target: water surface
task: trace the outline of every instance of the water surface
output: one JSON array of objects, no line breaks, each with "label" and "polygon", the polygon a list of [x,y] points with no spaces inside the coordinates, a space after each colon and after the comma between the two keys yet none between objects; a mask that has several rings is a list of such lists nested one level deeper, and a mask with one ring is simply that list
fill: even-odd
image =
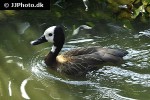
[{"label": "water surface", "polygon": [[85,23],[79,22],[75,23],[75,29],[74,26],[70,24],[64,23],[63,24],[65,30],[66,38],[66,42],[62,50],[64,52],[78,47],[95,46],[101,46],[113,48],[119,48],[127,50],[130,53],[124,58],[126,63],[116,66],[110,66],[104,65],[101,69],[89,72],[86,77],[80,78],[70,78],[62,74],[56,72],[47,68],[43,61],[44,57],[49,51],[51,48],[52,44],[47,43],[36,46],[31,46],[30,41],[35,39],[39,37],[43,32],[45,28],[50,25],[47,23],[34,23],[34,25],[27,21],[19,21],[15,20],[6,24],[1,24],[0,31],[1,29],[0,42],[0,79],[0,99],[5,100],[22,100],[26,99],[39,100],[99,100],[112,100],[110,99],[119,100],[149,100],[150,96],[150,71],[150,34],[150,27],[145,29],[141,28],[133,31],[115,23],[106,22],[102,22],[96,23],[94,27],[89,26],[85,27],[80,27],[85,25]]}]

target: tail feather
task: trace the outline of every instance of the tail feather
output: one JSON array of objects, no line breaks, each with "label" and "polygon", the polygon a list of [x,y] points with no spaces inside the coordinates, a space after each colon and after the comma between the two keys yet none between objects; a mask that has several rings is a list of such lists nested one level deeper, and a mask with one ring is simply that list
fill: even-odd
[{"label": "tail feather", "polygon": [[107,50],[109,54],[119,57],[123,57],[127,55],[129,53],[127,51],[120,49],[109,49]]},{"label": "tail feather", "polygon": [[102,58],[103,60],[107,62],[111,62],[115,63],[118,62],[123,61],[123,57],[127,55],[129,53],[127,51],[120,49],[107,49],[107,53],[106,51],[104,55]]}]

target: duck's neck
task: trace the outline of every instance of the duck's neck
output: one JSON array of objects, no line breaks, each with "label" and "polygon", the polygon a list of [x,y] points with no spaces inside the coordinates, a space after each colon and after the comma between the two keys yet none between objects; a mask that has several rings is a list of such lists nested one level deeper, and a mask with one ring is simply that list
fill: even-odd
[{"label": "duck's neck", "polygon": [[63,46],[64,45],[57,46],[53,45],[51,50],[45,59],[45,61],[46,65],[51,67],[55,67],[56,62],[57,64],[56,58],[59,53],[61,50]]}]

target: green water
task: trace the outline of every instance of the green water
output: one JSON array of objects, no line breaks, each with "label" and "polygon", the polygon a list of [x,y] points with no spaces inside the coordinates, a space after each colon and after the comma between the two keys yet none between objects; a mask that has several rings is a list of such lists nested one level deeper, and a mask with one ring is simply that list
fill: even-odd
[{"label": "green water", "polygon": [[[37,100],[136,100],[134,99],[143,100],[149,100],[150,96],[150,34],[150,27],[148,26],[144,27],[143,25],[139,26],[139,24],[135,23],[135,30],[125,28],[121,25],[117,23],[95,19],[89,21],[82,19],[82,21],[79,21],[66,16],[65,19],[57,20],[55,23],[55,20],[51,21],[51,17],[47,15],[43,18],[41,16],[36,15],[36,17],[28,15],[27,16],[27,12],[26,12],[20,14],[24,15],[22,19],[18,19],[18,17],[12,19],[1,21],[0,26],[0,87],[0,100],[22,100],[26,99]],[[35,39],[42,35],[44,31],[47,27],[56,24],[63,24],[66,36],[66,42],[62,50],[62,52],[73,49],[73,48],[91,46],[101,46],[113,48],[121,48],[126,50],[130,53],[124,58],[126,63],[116,66],[103,66],[102,69],[90,72],[85,77],[81,78],[77,77],[71,78],[51,70],[46,67],[43,61],[44,57],[49,51],[51,48],[52,44],[47,43],[36,46],[31,46],[29,42]],[[90,29],[82,29],[77,32],[77,28],[81,25],[85,25],[87,23],[95,25]],[[40,16],[42,20],[30,21],[33,19],[39,19]],[[48,11],[45,11],[45,15],[49,13]],[[78,34],[72,35],[74,31]],[[29,17],[32,17],[30,20]]]}]

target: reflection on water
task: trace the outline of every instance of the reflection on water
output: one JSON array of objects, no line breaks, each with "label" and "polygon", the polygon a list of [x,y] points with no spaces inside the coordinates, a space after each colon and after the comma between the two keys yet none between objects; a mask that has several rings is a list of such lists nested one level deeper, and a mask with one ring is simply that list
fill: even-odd
[{"label": "reflection on water", "polygon": [[71,35],[76,35],[82,30],[88,30],[92,29],[92,27],[85,25],[80,25],[79,27],[74,30],[73,29],[73,34]]},{"label": "reflection on water", "polygon": [[129,49],[129,51],[128,49],[129,53],[127,57],[129,57],[127,58],[132,60],[128,62],[127,61],[126,65],[131,66],[135,66],[137,68],[142,68],[140,69],[149,68],[149,62],[150,50],[137,50]]},{"label": "reflection on water", "polygon": [[24,34],[26,30],[30,27],[30,23],[29,22],[25,22],[20,24],[19,25],[19,30],[18,28],[19,34]]},{"label": "reflection on water", "polygon": [[[0,40],[2,44],[0,46],[0,54],[1,59],[0,70],[0,99],[5,100],[7,99],[5,98],[19,100],[25,99],[42,100],[51,100],[55,99],[66,100],[85,100],[89,99],[94,100],[108,100],[112,99],[117,100],[129,100],[142,99],[147,100],[150,98],[149,94],[150,80],[150,72],[149,74],[150,66],[150,45],[149,36],[145,35],[135,37],[135,35],[144,34],[149,34],[148,31],[142,31],[135,33],[129,34],[129,30],[114,24],[106,24],[108,30],[106,31],[101,31],[97,26],[90,28],[90,32],[86,34],[80,32],[76,35],[72,35],[73,29],[72,32],[65,31],[67,38],[66,43],[61,51],[64,52],[70,50],[74,48],[85,46],[102,46],[114,48],[121,48],[126,49],[129,53],[124,59],[126,60],[124,64],[116,66],[103,66],[103,68],[95,71],[90,72],[83,78],[71,78],[62,74],[49,69],[45,64],[43,60],[45,56],[49,51],[51,49],[50,44],[43,44],[38,46],[32,47],[30,45],[30,41],[41,35],[36,32],[39,28],[35,29],[28,23],[26,22],[21,24],[19,34],[13,32],[13,30],[4,30],[7,34],[12,31],[12,35],[8,38],[6,35],[2,35],[1,38],[5,38]],[[111,33],[107,31],[109,30],[113,30]],[[94,34],[92,33],[97,32]]]},{"label": "reflection on water", "polygon": [[123,80],[125,80],[123,81],[129,83],[133,84],[137,84],[142,85],[146,87],[149,87],[150,85],[150,80],[149,82],[150,78],[150,75],[148,74],[141,74],[131,71],[120,68],[110,66],[106,66],[105,69],[101,69],[96,72],[102,72],[106,75],[109,76],[110,79],[115,80],[120,80],[118,79]]},{"label": "reflection on water", "polygon": [[150,37],[150,29],[142,31],[138,32],[141,34],[138,36],[143,36],[144,35]]},{"label": "reflection on water", "polygon": [[67,42],[70,43],[72,44],[73,43],[81,43],[93,41],[93,39],[86,39],[82,38],[84,39],[78,39],[71,41]]},{"label": "reflection on water", "polygon": [[24,80],[23,81],[21,84],[20,88],[22,96],[24,99],[30,99],[30,98],[27,93],[25,89],[26,83],[27,85],[28,80],[32,80],[29,78],[28,78]]},{"label": "reflection on water", "polygon": [[21,67],[23,71],[24,69],[24,67],[22,61],[22,57],[14,56],[5,56],[4,58],[6,59],[6,63],[15,63],[20,67]]},{"label": "reflection on water", "polygon": [[12,92],[11,85],[11,81],[9,81],[8,89],[9,91],[9,96],[12,96]]}]

